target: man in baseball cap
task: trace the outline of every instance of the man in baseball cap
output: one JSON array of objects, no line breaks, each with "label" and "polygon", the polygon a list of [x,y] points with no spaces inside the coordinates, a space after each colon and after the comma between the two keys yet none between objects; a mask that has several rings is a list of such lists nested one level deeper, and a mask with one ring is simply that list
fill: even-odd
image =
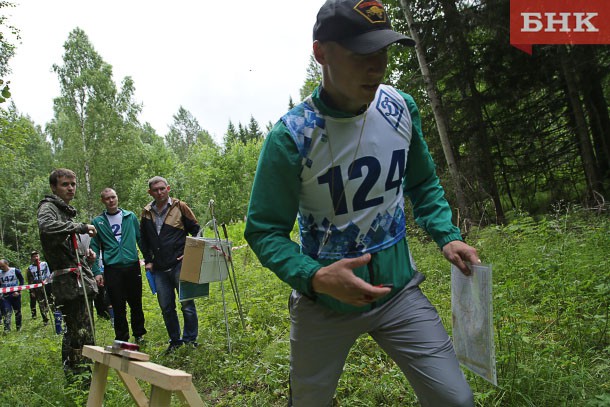
[{"label": "man in baseball cap", "polygon": [[[296,406],[327,406],[331,404],[347,355],[359,336],[369,334],[403,370],[422,406],[474,406],[473,394],[461,371],[451,342],[437,312],[419,288],[424,279],[411,260],[406,234],[405,197],[410,199],[417,222],[425,227],[446,258],[467,274],[471,273],[465,262],[480,263],[476,250],[462,241],[460,230],[451,223],[452,215],[422,134],[419,112],[412,96],[383,83],[388,61],[387,49],[391,44],[414,45],[413,40],[393,30],[388,15],[379,1],[355,0],[328,0],[319,11],[313,31],[313,55],[322,68],[322,83],[301,103],[284,115],[267,136],[259,159],[248,210],[245,237],[262,264],[293,288],[289,303],[291,321],[290,404]],[[297,215],[300,232],[300,246],[289,238]]]},{"label": "man in baseball cap", "polygon": [[378,1],[357,1],[329,0],[319,10],[313,32],[313,40],[322,42],[333,41],[357,54],[369,54],[394,43],[398,43],[412,47],[415,43],[412,39],[402,34],[393,31],[390,20],[382,4]]}]

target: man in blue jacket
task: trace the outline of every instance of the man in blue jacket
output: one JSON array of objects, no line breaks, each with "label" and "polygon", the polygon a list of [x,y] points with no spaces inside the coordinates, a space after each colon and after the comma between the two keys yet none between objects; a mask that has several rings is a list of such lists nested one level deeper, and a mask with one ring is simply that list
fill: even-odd
[{"label": "man in blue jacket", "polygon": [[[405,198],[410,199],[416,221],[432,236],[446,258],[468,274],[467,262],[480,262],[476,250],[463,242],[459,230],[451,222],[452,215],[422,133],[419,112],[412,97],[383,83],[388,61],[387,49],[391,44],[414,45],[414,40],[392,30],[390,20],[381,3],[375,0],[329,0],[320,8],[313,31],[313,54],[322,69],[322,82],[306,100],[285,114],[267,136],[258,163],[249,206],[245,237],[262,263],[293,288],[289,303],[291,323],[290,401],[293,406],[330,406],[349,350],[360,335],[369,334],[397,364],[406,376],[423,406],[473,406],[473,395],[461,371],[451,342],[435,309],[418,286],[424,279],[411,261],[406,234]],[[300,245],[289,238],[297,216],[300,233]]]},{"label": "man in blue jacket", "polygon": [[[147,333],[145,326],[145,319],[142,307],[142,279],[137,246],[140,242],[140,230],[137,216],[132,212],[120,208],[117,193],[111,188],[105,188],[101,193],[101,200],[106,208],[104,212],[93,219],[92,223],[98,231],[97,235],[91,239],[90,246],[98,259],[102,259],[104,269],[103,274],[104,282],[114,314],[115,340],[128,341],[130,337],[127,319],[127,303],[130,309],[131,329],[136,343],[142,343],[143,335]],[[99,262],[95,261],[93,265],[93,271],[95,275],[101,274]]]}]

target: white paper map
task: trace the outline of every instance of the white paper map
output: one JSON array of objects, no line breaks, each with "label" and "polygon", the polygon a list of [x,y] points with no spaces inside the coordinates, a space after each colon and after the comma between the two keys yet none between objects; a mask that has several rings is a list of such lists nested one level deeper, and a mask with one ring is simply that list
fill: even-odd
[{"label": "white paper map", "polygon": [[451,265],[451,296],[453,329],[452,333],[454,346],[459,362],[468,369],[497,386],[494,339],[493,330],[492,285],[492,270],[491,265],[481,265],[471,265],[472,275],[466,276],[455,266]]}]

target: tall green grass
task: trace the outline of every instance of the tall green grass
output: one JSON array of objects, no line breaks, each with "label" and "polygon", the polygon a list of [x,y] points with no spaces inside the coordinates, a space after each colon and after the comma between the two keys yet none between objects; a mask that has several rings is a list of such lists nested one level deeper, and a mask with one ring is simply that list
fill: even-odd
[{"label": "tall green grass", "polygon": [[[610,222],[609,218],[558,207],[553,215],[537,219],[515,213],[507,226],[495,226],[471,231],[467,240],[478,249],[484,262],[494,264],[494,319],[499,387],[494,387],[466,370],[466,375],[474,391],[477,406],[610,406],[610,348],[608,338],[608,317],[610,294]],[[234,262],[247,329],[242,329],[230,286],[225,284],[232,353],[228,352],[220,285],[213,282],[209,298],[196,300],[199,314],[200,348],[182,348],[168,357],[162,354],[167,346],[167,336],[156,300],[145,284],[144,307],[149,333],[144,351],[150,354],[152,361],[191,373],[196,387],[207,406],[286,406],[288,390],[289,326],[287,299],[290,289],[269,271],[262,268],[248,248],[234,249]],[[87,394],[75,387],[66,386],[60,364],[60,338],[39,320],[30,320],[27,297],[23,294],[24,326],[21,332],[12,332],[1,338],[0,355],[4,368],[0,378],[0,406],[59,406],[84,405]],[[416,406],[417,401],[408,383],[395,365],[369,337],[361,337],[350,354],[336,394],[335,406]],[[421,287],[436,306],[447,328],[451,330],[449,266],[435,246],[418,231],[411,230],[410,244],[419,269],[428,277]],[[105,399],[105,406],[134,406],[116,374],[111,373]],[[98,346],[112,344],[113,333],[108,321],[96,321]],[[236,246],[243,245],[243,224],[230,226],[229,234]],[[171,404],[180,405],[175,396]]]}]

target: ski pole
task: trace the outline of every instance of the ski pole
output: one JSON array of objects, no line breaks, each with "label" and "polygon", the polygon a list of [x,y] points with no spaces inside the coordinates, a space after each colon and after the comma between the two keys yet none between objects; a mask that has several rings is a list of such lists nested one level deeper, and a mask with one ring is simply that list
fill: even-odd
[{"label": "ski pole", "polygon": [[82,271],[82,267],[78,250],[78,243],[75,232],[72,235],[72,240],[75,251],[77,263],[77,274],[78,272],[77,278],[80,278],[79,283],[82,287],[86,304],[86,307],[90,321],[93,339],[93,345],[95,345],[95,331],[93,319],[92,314],[89,303],[84,278]]},{"label": "ski pole", "polygon": [[[225,239],[227,243],[228,261],[225,255],[225,264],[228,263],[230,264],[230,269],[231,273],[229,273],[230,280],[233,290],[234,294],[234,298],[236,302],[238,309],[242,326],[245,330],[245,324],[243,314],[241,301],[238,288],[235,270],[233,262],[232,251],[229,242],[226,224],[222,223],[221,225]],[[232,279],[230,278],[232,273]]]},{"label": "ski pole", "polygon": [[[222,294],[223,308],[225,322],[227,337],[228,352],[231,353],[231,343],[230,334],[225,296],[224,283],[222,279],[220,279],[221,291]],[[210,213],[213,229],[215,236],[219,244],[224,259],[224,253],[218,232],[216,219],[214,213],[214,201],[213,199],[209,201],[208,209]]]}]

